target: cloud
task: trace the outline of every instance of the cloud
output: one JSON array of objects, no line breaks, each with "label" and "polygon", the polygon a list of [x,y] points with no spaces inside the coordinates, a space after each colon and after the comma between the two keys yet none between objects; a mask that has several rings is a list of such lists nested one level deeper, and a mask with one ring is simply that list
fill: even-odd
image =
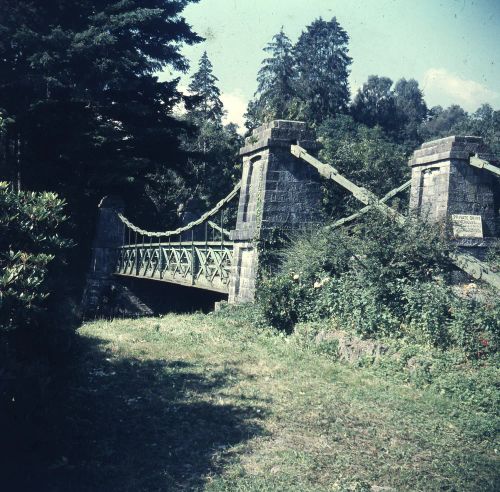
[{"label": "cloud", "polygon": [[222,93],[220,98],[227,113],[224,119],[224,123],[236,123],[239,127],[239,132],[244,133],[245,129],[244,125],[245,119],[243,115],[246,111],[248,102],[241,90],[237,89],[231,92]]},{"label": "cloud", "polygon": [[451,103],[457,103],[463,106],[467,110],[475,110],[482,104],[487,102],[494,105],[500,103],[500,94],[487,88],[487,87],[476,81],[463,79],[456,75],[447,71],[443,68],[431,68],[425,72],[423,80],[422,87],[426,95],[430,99],[439,101],[438,104],[445,105]]}]

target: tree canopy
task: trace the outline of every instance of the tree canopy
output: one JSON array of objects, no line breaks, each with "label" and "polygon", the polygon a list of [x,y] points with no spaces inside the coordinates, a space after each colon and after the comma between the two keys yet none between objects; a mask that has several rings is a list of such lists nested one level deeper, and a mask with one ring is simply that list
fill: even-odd
[{"label": "tree canopy", "polygon": [[213,66],[205,50],[199,62],[198,69],[191,77],[189,88],[193,95],[189,102],[187,111],[184,119],[192,128],[192,133],[185,133],[182,139],[182,147],[188,154],[185,177],[180,187],[179,206],[181,215],[198,216],[226,195],[240,177],[236,172],[239,168],[237,162],[237,157],[242,138],[238,135],[236,125],[232,124],[224,125],[222,120],[225,112],[220,96],[221,92],[217,85],[218,79],[213,73]]},{"label": "tree canopy", "polygon": [[275,119],[301,119],[319,125],[328,118],[346,111],[349,103],[349,91],[348,78],[351,59],[348,55],[348,46],[349,37],[334,16],[329,22],[321,18],[317,19],[304,30],[294,46],[282,29],[263,50],[270,55],[264,59],[257,78],[258,86],[254,100],[249,103],[247,114],[247,127],[252,128],[264,121]]},{"label": "tree canopy", "polygon": [[191,82],[188,89],[197,97],[191,110],[191,114],[196,117],[199,121],[208,121],[220,124],[224,113],[222,101],[220,99],[220,91],[216,84],[218,79],[213,73],[213,66],[209,59],[206,50],[200,59],[198,71],[191,77]]},{"label": "tree canopy", "polygon": [[254,106],[250,106],[249,111],[254,111],[254,117],[261,121],[266,121],[274,119],[286,119],[290,114],[290,106],[295,96],[295,75],[293,51],[292,43],[282,28],[280,32],[273,37],[272,40],[263,50],[271,56],[264,59],[261,67],[258,73],[257,80],[258,84]]},{"label": "tree canopy", "polygon": [[387,77],[380,77],[372,74],[359,90],[354,99],[351,109],[352,114],[356,120],[370,127],[377,125],[387,129],[394,129],[397,125],[395,114],[396,104],[394,94],[392,90],[393,81]]},{"label": "tree canopy", "polygon": [[181,168],[185,158],[179,148],[179,136],[184,126],[172,116],[172,109],[183,98],[177,87],[177,79],[161,82],[154,73],[168,66],[183,72],[188,66],[179,49],[183,43],[192,44],[202,40],[192,30],[180,14],[190,0],[128,0],[63,0],[56,2],[34,2],[27,0],[0,0],[0,106],[3,120],[1,173],[3,178],[17,183],[19,188],[55,191],[67,199],[73,219],[80,212],[88,216],[89,201],[93,206],[102,195],[115,192],[143,198],[153,183],[152,176],[171,168]]},{"label": "tree canopy", "polygon": [[352,60],[348,55],[348,47],[349,37],[334,16],[329,22],[320,18],[314,21],[300,36],[294,48],[294,53],[298,73],[297,87],[300,103],[299,116],[307,121],[319,123],[338,114],[346,111],[350,98],[348,78],[350,65]]}]

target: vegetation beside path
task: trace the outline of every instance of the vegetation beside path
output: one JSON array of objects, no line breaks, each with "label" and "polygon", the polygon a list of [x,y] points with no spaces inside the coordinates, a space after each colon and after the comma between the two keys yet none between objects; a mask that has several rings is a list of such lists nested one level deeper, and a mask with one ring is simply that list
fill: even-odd
[{"label": "vegetation beside path", "polygon": [[257,329],[233,317],[194,314],[135,320],[100,321],[84,325],[79,331],[82,350],[70,377],[64,407],[59,411],[53,437],[59,442],[38,463],[37,473],[23,473],[23,479],[38,490],[195,490],[284,490],[316,491],[325,490],[426,490],[495,490],[498,459],[493,439],[491,416],[477,412],[433,391],[418,389],[378,375],[373,369],[344,365],[305,349],[281,333]]}]

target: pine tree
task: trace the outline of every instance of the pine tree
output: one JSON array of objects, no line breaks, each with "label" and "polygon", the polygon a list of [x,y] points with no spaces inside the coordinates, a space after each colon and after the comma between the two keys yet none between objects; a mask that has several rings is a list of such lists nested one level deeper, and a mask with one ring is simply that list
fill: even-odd
[{"label": "pine tree", "polygon": [[220,124],[224,113],[223,104],[220,98],[220,91],[216,84],[218,79],[213,73],[213,66],[209,59],[206,50],[200,59],[199,64],[198,71],[192,76],[189,90],[197,96],[197,100],[192,111],[193,116],[201,121],[208,121]]},{"label": "pine tree", "polygon": [[236,131],[236,126],[231,124],[224,126],[222,120],[224,113],[223,103],[220,99],[220,91],[217,85],[218,78],[213,74],[213,67],[205,51],[199,62],[198,70],[191,78],[189,89],[193,95],[190,99],[190,107],[185,119],[194,127],[194,134],[185,136],[183,140],[183,148],[190,153],[186,170],[186,191],[181,208],[191,217],[198,216],[226,195],[239,177],[235,175],[235,164],[238,160],[238,152],[242,142]]},{"label": "pine tree", "polygon": [[256,98],[254,107],[249,106],[249,111],[255,112],[253,117],[261,122],[268,121],[275,119],[285,119],[290,117],[290,106],[295,94],[294,65],[294,61],[292,53],[292,44],[290,40],[284,32],[282,27],[279,33],[273,36],[272,40],[264,49],[265,52],[270,54],[271,56],[263,60],[262,65],[258,73],[258,87],[255,94]]},{"label": "pine tree", "polygon": [[300,36],[293,50],[298,73],[297,92],[300,103],[299,117],[309,122],[319,124],[328,118],[345,112],[350,98],[348,81],[349,67],[352,61],[348,54],[348,46],[349,36],[334,17],[331,21],[325,21],[321,18],[314,21]]},{"label": "pine tree", "polygon": [[17,182],[24,189],[56,191],[68,200],[69,210],[79,227],[74,230],[88,231],[90,224],[84,224],[99,199],[107,193],[126,194],[130,202],[136,197],[144,197],[154,184],[154,176],[182,166],[186,158],[179,148],[178,139],[184,127],[173,117],[172,110],[183,98],[177,88],[178,79],[160,83],[154,73],[168,66],[179,71],[187,70],[187,62],[179,51],[182,43],[192,44],[201,40],[179,14],[191,0],[61,0],[34,2],[30,0],[0,0],[0,107],[5,119],[1,155],[3,179]]}]

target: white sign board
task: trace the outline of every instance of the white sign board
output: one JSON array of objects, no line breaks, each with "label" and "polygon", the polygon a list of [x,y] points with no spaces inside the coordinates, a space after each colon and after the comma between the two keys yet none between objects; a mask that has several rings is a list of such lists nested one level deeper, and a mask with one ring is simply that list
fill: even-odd
[{"label": "white sign board", "polygon": [[481,215],[468,215],[452,214],[453,235],[458,238],[483,238],[482,219]]}]

